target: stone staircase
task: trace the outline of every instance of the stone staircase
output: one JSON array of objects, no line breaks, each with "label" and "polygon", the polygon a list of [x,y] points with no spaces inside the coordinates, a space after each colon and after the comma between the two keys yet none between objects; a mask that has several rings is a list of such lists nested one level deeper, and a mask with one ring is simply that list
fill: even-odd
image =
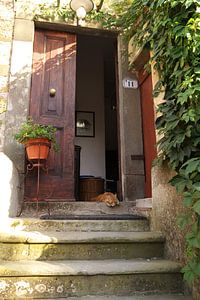
[{"label": "stone staircase", "polygon": [[9,230],[0,232],[0,299],[57,299],[80,300],[152,300],[173,300],[177,299],[188,300],[192,298],[182,295],[184,290],[179,263],[163,259],[164,243],[165,239],[160,232],[150,232],[148,221],[144,218],[132,220],[46,220],[20,218],[12,220]]}]

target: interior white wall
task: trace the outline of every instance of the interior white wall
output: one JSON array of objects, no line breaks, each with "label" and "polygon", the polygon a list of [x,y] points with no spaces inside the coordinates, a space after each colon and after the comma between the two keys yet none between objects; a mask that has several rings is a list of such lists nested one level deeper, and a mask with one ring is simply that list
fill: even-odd
[{"label": "interior white wall", "polygon": [[76,100],[76,110],[81,111],[91,111],[95,112],[95,137],[75,137],[75,144],[81,146],[80,173],[82,175],[91,175],[105,178],[105,132],[104,109],[104,78],[103,55],[101,48],[100,42],[95,42],[93,38],[84,36],[78,39],[77,62],[77,77]]}]

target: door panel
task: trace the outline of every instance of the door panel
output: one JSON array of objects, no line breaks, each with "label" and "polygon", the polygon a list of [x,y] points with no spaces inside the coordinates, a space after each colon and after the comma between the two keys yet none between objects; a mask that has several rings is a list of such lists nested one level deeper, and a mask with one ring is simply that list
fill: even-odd
[{"label": "door panel", "polygon": [[152,197],[151,174],[152,163],[155,158],[157,153],[156,150],[156,142],[155,127],[154,122],[155,124],[154,111],[154,105],[152,95],[152,79],[151,75],[146,72],[143,68],[139,73],[140,88],[141,104],[142,116],[143,138],[144,149],[145,165],[145,197]]},{"label": "door panel", "polygon": [[[60,145],[60,151],[56,154],[52,148],[47,163],[48,165],[48,175],[41,171],[40,182],[40,196],[53,200],[57,199],[67,201],[74,200],[74,137],[75,115],[75,94],[76,72],[76,36],[73,34],[39,30],[35,32],[33,63],[32,85],[30,105],[30,115],[33,120],[42,124],[52,125],[57,128],[57,140]],[[25,195],[29,197],[34,197],[36,193],[36,175],[33,171],[27,178],[25,188]],[[55,95],[50,95],[50,89],[55,89]]]}]

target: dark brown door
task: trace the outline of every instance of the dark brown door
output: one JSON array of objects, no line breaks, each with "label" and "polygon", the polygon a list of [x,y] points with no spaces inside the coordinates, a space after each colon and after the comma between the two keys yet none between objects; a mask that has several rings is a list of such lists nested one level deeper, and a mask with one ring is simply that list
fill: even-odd
[{"label": "dark brown door", "polygon": [[[47,174],[41,170],[40,174],[40,197],[44,197],[53,200],[74,201],[74,137],[75,115],[75,95],[76,73],[76,35],[72,34],[49,31],[37,30],[35,33],[33,63],[32,86],[31,92],[30,111],[30,116],[37,122],[44,124],[50,124],[57,128],[57,140],[60,145],[60,150],[57,154],[51,149],[47,164],[49,169]],[[37,175],[34,171],[27,176],[25,188],[25,196],[34,197],[36,190],[36,185]],[[55,89],[56,92],[54,96],[50,95],[50,89]]]},{"label": "dark brown door", "polygon": [[154,107],[152,95],[152,79],[151,75],[146,72],[144,68],[142,68],[139,73],[140,88],[141,102],[143,133],[144,154],[145,164],[145,197],[152,197],[151,174],[152,163],[156,156],[156,141],[155,128]]}]

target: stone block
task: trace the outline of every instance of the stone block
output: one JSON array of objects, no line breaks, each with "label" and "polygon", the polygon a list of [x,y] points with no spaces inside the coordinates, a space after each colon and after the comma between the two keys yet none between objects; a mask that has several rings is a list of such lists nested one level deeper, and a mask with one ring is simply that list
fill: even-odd
[{"label": "stone block", "polygon": [[185,209],[183,208],[181,196],[177,194],[175,188],[170,185],[169,180],[176,174],[164,166],[162,167],[154,167],[152,170],[152,176],[153,180],[152,187],[152,221],[151,226],[152,230],[158,230],[163,232],[167,236],[166,243],[166,255],[169,257],[177,260],[184,261],[185,245],[184,236],[185,232],[179,228],[176,222],[178,215],[183,213]]},{"label": "stone block", "polygon": [[34,13],[36,6],[37,5],[41,3],[41,0],[38,4],[37,1],[29,0],[26,1],[22,0],[18,0],[15,4],[16,18],[27,19],[32,20],[34,16]]},{"label": "stone block", "polygon": [[1,65],[0,66],[0,76],[8,76],[9,74],[9,65],[3,65],[5,64]]},{"label": "stone block", "polygon": [[0,295],[3,299],[16,298],[48,298],[56,298],[92,295],[116,295],[120,296],[127,295],[169,293],[180,293],[183,291],[182,276],[180,273],[180,264],[170,261],[152,259],[152,260],[139,259],[131,260],[116,260],[93,260],[89,262],[85,260],[53,261],[37,261],[1,262],[0,269],[0,287],[1,285]]},{"label": "stone block", "polygon": [[32,20],[16,19],[15,21],[14,36],[14,40],[17,41],[28,41],[33,42],[34,36],[34,22]]},{"label": "stone block", "polygon": [[0,59],[0,65],[9,65],[10,60],[11,44],[10,42],[0,42],[0,54],[1,52]]},{"label": "stone block", "polygon": [[9,0],[7,0],[0,3],[0,19],[4,21],[12,21],[14,17],[14,12],[13,1]]},{"label": "stone block", "polygon": [[125,193],[124,200],[127,201],[133,201],[137,199],[144,198],[144,183],[145,179],[144,175],[125,175],[125,183],[124,188],[125,186],[124,195]]},{"label": "stone block", "polygon": [[1,97],[1,93],[0,95],[0,114],[1,114],[7,110],[7,100],[5,98]]},{"label": "stone block", "polygon": [[13,26],[14,18],[12,23],[12,21],[8,21],[2,20],[0,22],[0,41],[7,42],[11,42],[12,40]]},{"label": "stone block", "polygon": [[8,91],[8,78],[5,76],[0,76],[0,92],[2,93],[3,92],[4,93]]},{"label": "stone block", "polygon": [[0,188],[1,192],[0,201],[0,216],[1,222],[0,227],[4,227],[8,217],[15,217],[19,208],[19,201],[18,197],[19,193],[19,182],[18,173],[14,165],[10,159],[2,152],[0,152],[0,181],[1,185]]},{"label": "stone block", "polygon": [[141,160],[137,158],[139,156],[137,155],[133,156],[135,155],[128,153],[126,153],[125,164],[125,171],[124,169],[125,174],[127,174],[132,175],[130,174],[137,175],[144,175],[144,163],[142,159]]},{"label": "stone block", "polygon": [[[54,231],[61,232],[59,231],[69,232],[73,231],[78,232],[87,231],[91,232],[93,231],[97,232],[101,231],[105,232],[116,231],[122,232],[126,231],[131,232],[149,231],[149,223],[147,219],[139,220],[97,220],[99,221],[91,220],[44,220],[36,219],[32,218],[33,214],[33,209],[31,212],[31,218],[28,218],[12,219],[10,224],[10,228],[14,229],[19,230],[23,229],[27,231]],[[53,204],[52,202],[51,207],[56,209],[57,203]],[[72,203],[67,202],[65,205],[66,207]],[[79,212],[82,211],[80,206]],[[36,207],[33,207],[34,211],[35,211]]]},{"label": "stone block", "polygon": [[42,232],[38,233],[28,232],[17,232],[0,234],[0,239],[2,242],[0,245],[0,260],[12,261],[13,260],[38,260],[42,261],[46,260],[50,261],[57,260],[94,260],[117,259],[125,259],[157,257],[158,258],[163,256],[164,238],[159,233],[147,232],[143,233],[139,232],[81,232],[83,233],[75,232],[52,233]]},{"label": "stone block", "polygon": [[[13,297],[17,298],[32,299],[52,299],[66,297],[71,297],[91,295],[117,295],[119,296],[128,295],[158,293],[182,293],[182,283],[181,285],[182,277],[178,273],[173,276],[170,274],[134,274],[104,275],[98,274],[91,276],[78,275],[76,276],[49,276],[13,277],[2,277],[0,281],[1,287],[1,295],[5,300]],[[46,267],[51,266],[48,263]]]}]

